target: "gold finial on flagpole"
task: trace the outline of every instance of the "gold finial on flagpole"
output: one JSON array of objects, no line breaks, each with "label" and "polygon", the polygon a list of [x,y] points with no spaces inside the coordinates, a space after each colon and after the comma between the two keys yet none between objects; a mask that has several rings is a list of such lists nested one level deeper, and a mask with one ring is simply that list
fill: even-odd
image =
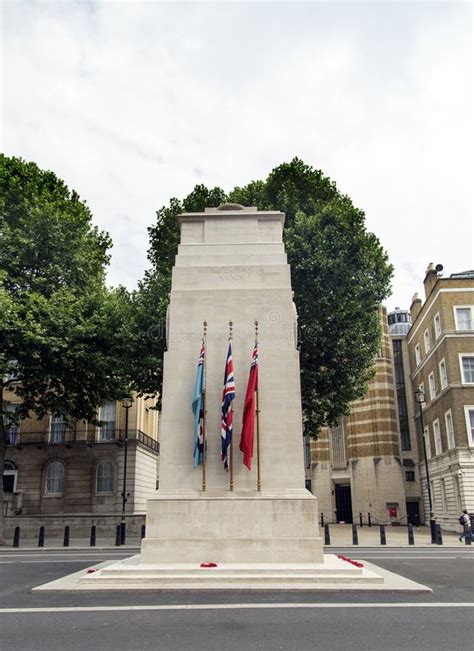
[{"label": "gold finial on flagpole", "polygon": [[255,335],[256,339],[258,339],[259,325],[258,319],[254,321],[255,331]]},{"label": "gold finial on flagpole", "polygon": [[207,334],[207,328],[208,324],[207,321],[204,321],[203,324],[203,337],[206,338]]},{"label": "gold finial on flagpole", "polygon": [[233,335],[233,321],[229,321],[229,340],[232,339]]}]

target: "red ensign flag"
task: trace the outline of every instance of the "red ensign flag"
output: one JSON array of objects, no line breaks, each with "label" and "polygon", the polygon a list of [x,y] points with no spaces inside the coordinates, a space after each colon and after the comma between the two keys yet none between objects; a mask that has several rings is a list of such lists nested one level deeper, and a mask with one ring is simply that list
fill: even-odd
[{"label": "red ensign flag", "polygon": [[256,341],[253,351],[251,364],[245,399],[243,415],[243,425],[239,449],[243,452],[243,462],[251,471],[251,462],[253,454],[255,419],[255,393],[258,389],[258,342]]}]

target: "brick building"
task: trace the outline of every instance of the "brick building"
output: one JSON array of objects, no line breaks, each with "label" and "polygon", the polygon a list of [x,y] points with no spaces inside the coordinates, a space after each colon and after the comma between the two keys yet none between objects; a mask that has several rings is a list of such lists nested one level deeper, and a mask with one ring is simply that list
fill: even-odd
[{"label": "brick building", "polygon": [[[84,421],[68,422],[62,417],[52,415],[40,420],[33,418],[24,419],[18,426],[10,426],[7,431],[7,444],[3,480],[4,492],[5,536],[10,537],[15,526],[20,526],[24,536],[35,535],[39,526],[44,525],[48,535],[59,535],[65,524],[71,525],[71,535],[86,536],[91,524],[97,524],[99,535],[111,535],[121,517],[124,470],[125,409],[120,402],[107,402],[100,408],[98,416],[102,424],[98,427]],[[137,532],[144,521],[147,500],[156,491],[158,458],[158,413],[154,408],[155,401],[136,396],[129,410],[126,485],[126,517],[129,530]],[[9,409],[15,409],[14,398],[9,394]]]},{"label": "brick building", "polygon": [[[441,277],[431,263],[424,278],[425,302],[415,293],[411,307],[412,326],[407,336],[407,341],[411,375],[412,394],[420,388],[424,393],[423,418],[434,514],[438,523],[449,530],[458,528],[458,516],[463,507],[474,512],[474,271],[453,274],[447,278]],[[425,513],[429,512],[425,463],[421,455],[420,467]],[[421,449],[421,425],[420,410],[416,409],[414,415]]]},{"label": "brick building", "polygon": [[404,468],[402,462],[393,366],[392,347],[388,329],[386,308],[380,308],[380,320],[382,333],[381,346],[375,365],[375,374],[364,398],[353,403],[348,417],[342,418],[337,428],[322,428],[319,440],[310,443],[311,468],[309,472],[312,492],[318,496],[320,510],[329,520],[349,522],[357,521],[361,512],[366,523],[369,511],[374,521],[406,522],[406,504],[404,486]]}]

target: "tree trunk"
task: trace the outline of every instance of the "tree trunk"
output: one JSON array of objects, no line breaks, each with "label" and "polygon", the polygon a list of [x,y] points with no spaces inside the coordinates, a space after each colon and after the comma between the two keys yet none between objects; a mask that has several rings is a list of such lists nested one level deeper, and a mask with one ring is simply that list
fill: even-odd
[{"label": "tree trunk", "polygon": [[4,535],[4,502],[3,479],[4,465],[7,439],[6,434],[6,430],[3,417],[3,408],[4,404],[3,399],[3,385],[1,385],[2,396],[0,398],[0,469],[1,473],[0,482],[0,546],[5,544]]}]

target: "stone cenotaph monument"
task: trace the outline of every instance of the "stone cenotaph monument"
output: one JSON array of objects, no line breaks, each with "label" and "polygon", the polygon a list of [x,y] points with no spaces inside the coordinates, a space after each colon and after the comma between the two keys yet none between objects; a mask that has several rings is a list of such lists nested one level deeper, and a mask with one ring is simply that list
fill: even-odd
[{"label": "stone cenotaph monument", "polygon": [[[305,489],[299,357],[296,338],[296,312],[292,297],[290,274],[282,241],[284,214],[230,204],[217,208],[208,208],[202,213],[186,213],[179,216],[181,240],[173,271],[167,333],[168,343],[165,355],[160,433],[160,473],[158,494],[147,505],[147,533],[142,545],[142,560],[146,563],[192,562],[243,563],[322,562],[323,554],[318,529],[317,499]],[[251,472],[243,464],[239,445],[245,391],[255,338],[254,321],[259,323],[259,406],[261,490],[257,490],[255,455]],[[206,490],[202,490],[201,467],[193,468],[193,418],[191,400],[204,323],[207,322],[206,357]],[[221,460],[221,403],[224,369],[228,345],[229,321],[233,323],[233,357],[235,384],[233,448],[233,491],[229,490],[229,478]]]},{"label": "stone cenotaph monument", "polygon": [[[317,499],[305,487],[299,355],[297,347],[297,317],[292,295],[290,272],[282,240],[284,213],[228,204],[199,213],[185,213],[178,216],[181,238],[173,272],[168,318],[160,431],[160,463],[159,490],[147,506],[146,533],[140,555],[102,566],[79,577],[77,589],[235,589],[332,589],[337,582],[339,589],[383,589],[384,577],[354,562],[324,553],[319,533]],[[246,388],[255,340],[254,322],[258,322],[258,398],[259,464],[254,453],[251,471],[243,463],[239,445]],[[232,483],[221,459],[221,403],[231,321],[233,364],[235,382]],[[205,343],[205,477],[201,465],[194,467],[194,415],[191,408],[204,325],[207,332]],[[393,583],[390,589],[402,589]]]}]

